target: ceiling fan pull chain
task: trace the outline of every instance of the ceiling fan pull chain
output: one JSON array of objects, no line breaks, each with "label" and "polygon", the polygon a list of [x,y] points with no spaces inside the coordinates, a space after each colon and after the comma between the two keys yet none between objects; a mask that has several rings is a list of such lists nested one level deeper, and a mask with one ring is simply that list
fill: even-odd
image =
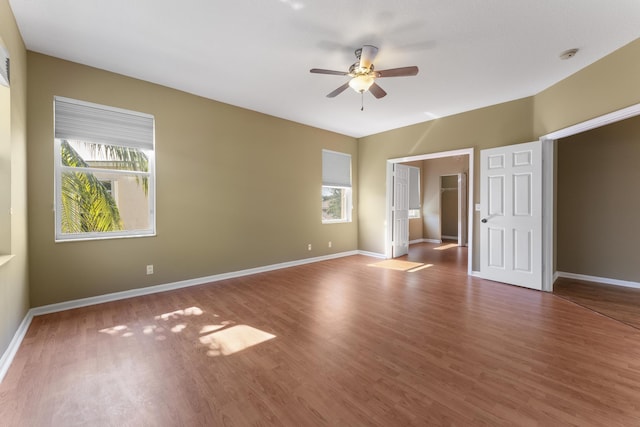
[{"label": "ceiling fan pull chain", "polygon": [[363,101],[364,97],[364,91],[362,91],[361,94],[361,111],[365,110],[364,109]]}]

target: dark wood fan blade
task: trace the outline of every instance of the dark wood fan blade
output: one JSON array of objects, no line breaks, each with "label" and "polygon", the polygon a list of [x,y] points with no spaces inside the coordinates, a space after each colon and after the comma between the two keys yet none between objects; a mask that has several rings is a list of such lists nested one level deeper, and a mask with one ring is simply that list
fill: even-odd
[{"label": "dark wood fan blade", "polygon": [[378,48],[374,46],[370,45],[364,45],[361,50],[360,63],[360,67],[369,69],[371,66],[378,52]]},{"label": "dark wood fan blade", "polygon": [[417,66],[412,66],[408,67],[404,67],[392,69],[383,70],[375,71],[376,77],[392,77],[409,76],[413,76],[417,75],[419,70]]},{"label": "dark wood fan blade", "polygon": [[369,90],[375,98],[379,99],[387,95],[386,91],[385,91],[378,85],[374,82],[370,87]]},{"label": "dark wood fan blade", "polygon": [[310,70],[311,73],[323,74],[336,75],[347,75],[348,73],[346,72],[330,70],[313,68],[313,69]]},{"label": "dark wood fan blade", "polygon": [[349,87],[349,83],[347,82],[333,91],[327,95],[326,96],[326,97],[331,98],[335,97],[341,93]]}]

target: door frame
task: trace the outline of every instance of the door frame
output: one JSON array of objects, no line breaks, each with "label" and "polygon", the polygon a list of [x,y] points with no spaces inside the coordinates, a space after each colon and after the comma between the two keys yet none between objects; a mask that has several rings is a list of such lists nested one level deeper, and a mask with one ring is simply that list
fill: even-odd
[{"label": "door frame", "polygon": [[449,151],[418,155],[398,158],[388,159],[386,165],[386,204],[385,235],[385,258],[390,259],[392,255],[392,235],[393,229],[392,224],[393,180],[393,165],[397,163],[402,163],[456,156],[468,155],[468,181],[467,190],[468,194],[467,245],[468,249],[467,272],[468,275],[473,275],[473,239],[474,197],[474,148],[468,148]]},{"label": "door frame", "polygon": [[555,265],[556,257],[555,232],[556,208],[555,200],[556,194],[556,152],[557,140],[640,115],[640,103],[633,105],[550,133],[539,138],[542,143],[543,170],[542,175],[543,203],[543,218],[542,231],[543,235],[542,248],[543,280],[542,291],[552,292],[554,283],[557,278],[557,273]]}]

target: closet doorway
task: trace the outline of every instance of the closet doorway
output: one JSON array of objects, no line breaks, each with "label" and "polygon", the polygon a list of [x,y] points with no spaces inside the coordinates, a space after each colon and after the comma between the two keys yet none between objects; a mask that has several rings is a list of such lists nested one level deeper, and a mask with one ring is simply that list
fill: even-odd
[{"label": "closet doorway", "polygon": [[442,240],[456,241],[459,246],[467,246],[466,234],[467,222],[466,218],[467,202],[467,178],[466,173],[456,173],[458,174],[440,175],[440,234]]}]

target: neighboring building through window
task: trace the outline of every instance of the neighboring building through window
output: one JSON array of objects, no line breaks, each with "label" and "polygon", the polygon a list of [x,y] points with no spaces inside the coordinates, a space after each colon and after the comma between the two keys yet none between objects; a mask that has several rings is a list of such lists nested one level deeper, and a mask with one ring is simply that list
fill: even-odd
[{"label": "neighboring building through window", "polygon": [[54,101],[55,119],[55,173],[56,241],[155,235],[154,118],[150,115],[56,96]]},{"label": "neighboring building through window", "polygon": [[352,200],[351,175],[351,155],[328,150],[322,150],[322,222],[326,223],[347,222],[351,222]]}]

